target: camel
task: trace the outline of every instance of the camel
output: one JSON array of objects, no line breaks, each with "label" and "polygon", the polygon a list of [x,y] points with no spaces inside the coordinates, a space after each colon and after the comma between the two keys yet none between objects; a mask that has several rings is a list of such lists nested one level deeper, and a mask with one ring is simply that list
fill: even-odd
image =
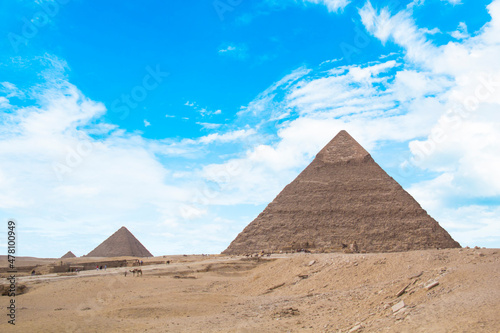
[{"label": "camel", "polygon": [[138,277],[140,273],[140,276],[142,276],[142,269],[136,269],[138,268],[131,270],[129,271],[134,275],[132,276],[136,276]]}]

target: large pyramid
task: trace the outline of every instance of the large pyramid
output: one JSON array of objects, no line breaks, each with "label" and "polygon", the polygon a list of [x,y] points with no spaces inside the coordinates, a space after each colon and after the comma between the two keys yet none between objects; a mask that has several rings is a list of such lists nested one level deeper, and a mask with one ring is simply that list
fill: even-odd
[{"label": "large pyramid", "polygon": [[266,251],[272,252],[305,249],[320,251],[336,251],[342,248],[342,244],[357,244],[359,251],[376,252],[389,252],[436,248],[454,248],[460,246],[411,196],[373,160],[369,153],[345,131],[341,131],[320,151],[308,167],[292,182],[236,237],[223,254],[244,254]]},{"label": "large pyramid", "polygon": [[116,257],[123,256],[146,257],[151,257],[153,256],[133,235],[127,228],[122,227],[87,255],[89,257]]}]

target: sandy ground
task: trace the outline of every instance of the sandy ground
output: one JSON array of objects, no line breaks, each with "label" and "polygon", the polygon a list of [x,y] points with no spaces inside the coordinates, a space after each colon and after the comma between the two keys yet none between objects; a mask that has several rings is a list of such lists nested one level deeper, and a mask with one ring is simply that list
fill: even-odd
[{"label": "sandy ground", "polygon": [[[7,323],[6,317],[8,297],[0,297],[3,312],[0,332],[493,332],[500,333],[500,249],[453,249],[384,254],[301,254],[274,256],[259,260],[240,257],[189,257],[182,262],[179,258],[169,265],[143,266],[143,277],[124,276],[124,268],[115,268],[104,271],[84,271],[75,276],[44,275],[32,277],[20,277],[18,282],[28,284],[28,293],[16,297],[17,311],[15,328]],[[433,282],[440,283],[431,289],[424,288]]]}]

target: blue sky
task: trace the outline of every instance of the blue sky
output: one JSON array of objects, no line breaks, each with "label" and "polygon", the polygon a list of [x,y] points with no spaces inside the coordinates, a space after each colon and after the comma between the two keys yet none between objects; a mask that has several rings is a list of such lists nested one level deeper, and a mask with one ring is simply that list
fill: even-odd
[{"label": "blue sky", "polygon": [[[317,152],[341,129],[347,129],[398,182],[462,245],[500,247],[500,157],[500,119],[498,112],[500,101],[500,1],[420,0],[411,1],[285,0],[150,1],[142,5],[132,1],[89,2],[78,0],[15,1],[0,3],[0,219],[16,218],[19,226],[19,255],[58,257],[70,250],[79,256],[87,253],[124,224],[156,255],[183,253],[219,253],[314,157]],[[0,245],[6,246],[5,230]]]}]

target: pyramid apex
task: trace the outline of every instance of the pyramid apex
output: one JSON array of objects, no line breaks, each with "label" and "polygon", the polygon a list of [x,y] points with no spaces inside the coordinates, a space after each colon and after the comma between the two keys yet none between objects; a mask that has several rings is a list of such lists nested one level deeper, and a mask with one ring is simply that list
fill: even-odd
[{"label": "pyramid apex", "polygon": [[318,154],[316,158],[321,160],[326,163],[345,163],[354,160],[361,161],[365,159],[371,155],[345,130],[341,130]]},{"label": "pyramid apex", "polygon": [[61,257],[61,259],[75,258],[77,256],[73,254],[72,251],[68,251],[66,254]]}]

